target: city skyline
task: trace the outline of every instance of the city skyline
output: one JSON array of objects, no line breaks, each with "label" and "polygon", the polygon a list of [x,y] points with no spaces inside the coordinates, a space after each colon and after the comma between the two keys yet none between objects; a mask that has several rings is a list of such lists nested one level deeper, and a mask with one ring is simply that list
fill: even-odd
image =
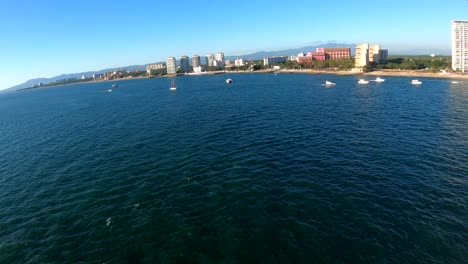
[{"label": "city skyline", "polygon": [[[283,3],[237,1],[230,3],[216,3],[208,0],[203,3],[188,2],[183,4],[160,3],[144,1],[132,5],[108,1],[93,2],[88,0],[81,1],[79,5],[53,0],[43,2],[6,0],[0,9],[0,26],[5,41],[0,42],[0,89],[8,88],[33,78],[55,76],[63,73],[80,72],[137,64],[145,64],[164,60],[169,56],[179,58],[184,55],[190,56],[197,54],[203,58],[214,51],[221,50],[226,54],[241,55],[263,50],[278,50],[329,42],[348,43],[378,43],[394,52],[418,49],[451,49],[451,20],[467,20],[468,1],[456,0],[449,5],[441,1],[405,1],[399,0],[386,3],[367,1],[345,3],[335,0],[324,3],[306,3],[302,1],[290,1]],[[168,22],[173,13],[194,13],[199,14],[199,20],[191,17],[189,22],[175,20],[170,26]]]}]

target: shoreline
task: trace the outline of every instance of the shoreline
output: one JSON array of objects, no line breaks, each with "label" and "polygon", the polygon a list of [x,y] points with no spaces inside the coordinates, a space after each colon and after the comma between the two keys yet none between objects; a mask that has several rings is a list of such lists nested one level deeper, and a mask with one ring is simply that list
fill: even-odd
[{"label": "shoreline", "polygon": [[382,70],[362,73],[347,71],[321,70],[301,69],[303,70],[282,70],[276,71],[268,69],[269,70],[245,71],[227,71],[205,72],[201,74],[181,74],[173,75],[151,76],[141,76],[129,78],[124,78],[108,80],[95,80],[54,85],[48,85],[37,87],[31,87],[15,90],[12,92],[19,92],[36,89],[43,89],[61,86],[65,86],[82,83],[118,82],[119,81],[140,79],[161,78],[184,76],[197,76],[221,74],[235,74],[258,73],[299,74],[315,74],[313,75],[328,74],[342,76],[356,75],[357,76],[382,76],[405,77],[409,77],[416,78],[414,77],[430,78],[453,79],[468,79],[468,75],[435,73],[415,70]]},{"label": "shoreline", "polygon": [[[434,78],[457,79],[468,79],[468,75],[454,74],[448,74],[427,72],[423,71],[411,70],[383,70],[375,71],[364,73],[360,73],[348,71],[337,71],[315,70],[281,70],[275,72],[280,73],[293,73],[316,74],[321,74],[344,75],[369,76],[383,76],[406,77],[417,77]],[[266,72],[274,72],[272,71],[263,71]]]},{"label": "shoreline", "polygon": [[454,79],[468,79],[468,75],[454,74],[448,74],[428,72],[415,70],[382,70],[363,73],[347,71],[321,70],[316,70],[305,69],[301,70],[283,70],[277,71],[269,70],[247,71],[241,71],[225,72],[226,74],[233,73],[267,73],[290,74],[313,74],[317,75],[324,74],[328,74],[342,76],[354,75],[359,76],[383,76],[406,77],[410,77],[414,78],[416,77],[431,78]]}]

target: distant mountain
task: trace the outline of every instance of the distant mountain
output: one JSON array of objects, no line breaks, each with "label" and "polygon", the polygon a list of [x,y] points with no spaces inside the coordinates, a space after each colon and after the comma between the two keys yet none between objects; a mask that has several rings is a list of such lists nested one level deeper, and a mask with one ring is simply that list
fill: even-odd
[{"label": "distant mountain", "polygon": [[[229,56],[224,57],[227,60],[234,60],[237,58],[242,58],[245,60],[261,60],[265,57],[274,56],[287,56],[296,55],[302,52],[306,53],[310,51],[314,51],[318,48],[323,47],[323,48],[332,47],[351,47],[351,53],[354,55],[356,44],[335,43],[331,42],[312,46],[305,46],[305,47],[273,51],[261,51],[250,54],[243,55]],[[51,78],[37,78],[29,80],[24,83],[17,85],[2,91],[13,91],[19,89],[31,87],[39,83],[47,84],[59,80],[71,78],[81,78],[83,75],[88,77],[94,74],[99,74],[119,70],[126,70],[130,71],[141,70],[146,70],[146,65],[135,65],[104,69],[97,71],[92,71],[59,75]],[[390,55],[428,55],[433,53],[437,55],[449,55],[451,54],[449,49],[419,49],[417,50],[403,50],[397,51],[390,50]],[[160,64],[164,62],[156,62]]]},{"label": "distant mountain", "polygon": [[311,51],[315,51],[317,47],[318,48],[341,47],[351,47],[351,53],[354,54],[356,44],[331,43],[326,43],[318,45],[302,47],[300,48],[296,48],[284,50],[272,51],[261,51],[246,55],[228,56],[224,58],[230,60],[234,60],[237,58],[242,58],[245,60],[260,60],[265,57],[278,56],[287,56],[296,55],[302,52],[306,53]]},{"label": "distant mountain", "polygon": [[[83,75],[88,77],[94,74],[99,74],[119,70],[126,70],[130,71],[141,70],[146,70],[146,65],[133,65],[129,66],[104,69],[97,71],[92,71],[68,74],[64,74],[50,78],[39,78],[31,79],[21,84],[14,86],[2,91],[13,91],[19,89],[31,87],[39,83],[47,84],[59,80],[73,78],[81,78]],[[326,43],[314,46],[309,46],[298,48],[284,50],[272,51],[263,51],[257,52],[250,54],[244,55],[230,56],[226,56],[225,59],[234,60],[237,58],[242,58],[245,60],[260,60],[265,57],[272,56],[285,56],[296,55],[299,53],[304,52],[315,51],[316,48],[321,47],[350,47],[353,54],[354,52],[355,44]]]},{"label": "distant mountain", "polygon": [[54,77],[48,78],[39,78],[31,79],[23,83],[9,88],[2,91],[8,91],[31,87],[37,84],[41,83],[45,84],[53,82],[60,80],[72,78],[80,78],[83,76],[90,77],[94,74],[100,74],[112,71],[123,70],[133,71],[138,70],[146,70],[146,65],[130,65],[130,66],[111,68],[95,71],[91,71],[76,73],[66,74],[62,74]]}]

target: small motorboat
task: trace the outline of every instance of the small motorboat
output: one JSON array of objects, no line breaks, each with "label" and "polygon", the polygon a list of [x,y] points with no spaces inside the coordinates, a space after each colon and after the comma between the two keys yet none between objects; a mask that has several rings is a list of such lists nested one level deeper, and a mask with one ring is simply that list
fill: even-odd
[{"label": "small motorboat", "polygon": [[324,85],[327,86],[334,86],[337,84],[332,82],[331,82],[327,80],[326,80]]},{"label": "small motorboat", "polygon": [[112,92],[112,89],[108,89],[108,92]]},{"label": "small motorboat", "polygon": [[370,82],[364,79],[359,79],[358,84],[367,84]]},{"label": "small motorboat", "polygon": [[413,79],[411,82],[412,85],[418,85],[422,84],[422,82],[416,79]]},{"label": "small motorboat", "polygon": [[118,84],[112,84],[112,88],[118,87]]},{"label": "small motorboat", "polygon": [[226,83],[230,84],[234,82],[233,81],[231,78],[227,78],[229,79],[226,79]]},{"label": "small motorboat", "polygon": [[375,82],[383,82],[386,80],[384,79],[383,79],[379,77],[378,76],[375,80]]}]

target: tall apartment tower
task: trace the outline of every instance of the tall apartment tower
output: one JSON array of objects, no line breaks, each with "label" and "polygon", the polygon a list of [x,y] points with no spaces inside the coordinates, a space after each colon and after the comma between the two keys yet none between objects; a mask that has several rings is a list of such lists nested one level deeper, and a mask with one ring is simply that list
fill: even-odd
[{"label": "tall apartment tower", "polygon": [[187,73],[188,73],[190,69],[189,66],[189,57],[187,56],[181,56],[180,61],[180,67],[182,72]]},{"label": "tall apartment tower", "polygon": [[364,44],[359,44],[356,48],[355,63],[355,67],[367,67],[369,64],[369,44],[367,43],[362,43]]},{"label": "tall apartment tower", "polygon": [[209,54],[207,55],[206,56],[206,63],[207,67],[211,67],[214,66],[214,54]]},{"label": "tall apartment tower", "polygon": [[464,72],[468,71],[468,21],[462,21],[458,20],[456,21],[452,21],[452,69],[456,71],[457,70]]},{"label": "tall apartment tower", "polygon": [[215,60],[217,61],[217,65],[223,67],[225,65],[224,54],[225,53],[219,52],[215,54]]},{"label": "tall apartment tower", "polygon": [[166,65],[167,73],[168,75],[172,74],[176,74],[177,73],[176,60],[174,57],[168,57],[166,60]]},{"label": "tall apartment tower", "polygon": [[380,45],[370,45],[369,48],[369,60],[370,64],[372,62],[379,63],[380,61]]},{"label": "tall apartment tower", "polygon": [[193,68],[198,67],[199,67],[201,63],[200,62],[200,56],[196,55],[193,55],[192,58],[192,64]]}]

